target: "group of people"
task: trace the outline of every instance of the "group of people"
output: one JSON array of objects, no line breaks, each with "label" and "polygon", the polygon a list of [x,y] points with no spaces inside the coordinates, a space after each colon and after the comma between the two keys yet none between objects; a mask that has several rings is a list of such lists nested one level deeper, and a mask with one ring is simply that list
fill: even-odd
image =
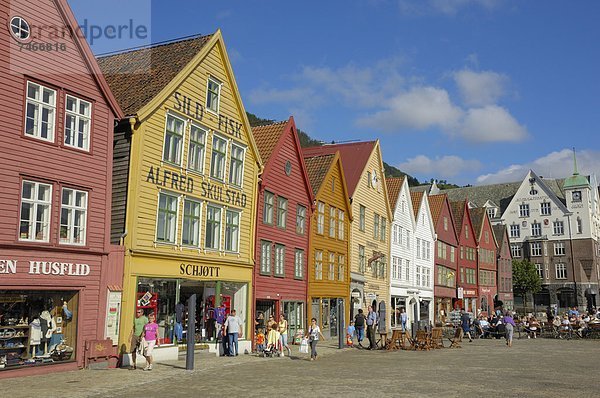
[{"label": "group of people", "polygon": [[143,309],[138,308],[136,311],[136,315],[130,337],[132,361],[132,365],[131,369],[137,369],[136,363],[138,351],[141,352],[146,360],[146,366],[142,369],[145,371],[151,371],[153,367],[153,350],[155,346],[159,346],[160,344],[158,337],[158,325],[156,322],[156,317],[154,312],[151,312],[146,316]]},{"label": "group of people", "polygon": [[482,315],[472,321],[470,314],[463,309],[461,310],[460,325],[462,331],[462,335],[468,337],[470,342],[472,342],[474,337],[472,333],[476,333],[478,337],[483,338],[494,335],[498,338],[503,337],[506,339],[506,344],[509,348],[512,347],[514,331],[517,326],[514,318],[514,314],[510,311],[503,311],[499,307],[489,318]]},{"label": "group of people", "polygon": [[258,354],[266,353],[271,354],[275,353],[281,356],[285,356],[284,349],[288,352],[288,356],[291,355],[291,350],[288,344],[288,322],[284,314],[280,314],[279,321],[275,320],[273,315],[270,315],[268,320],[266,323],[266,335],[265,330],[264,314],[260,312],[255,322],[256,330],[256,346]]},{"label": "group of people", "polygon": [[[354,337],[356,336],[358,347],[369,349],[376,349],[376,341],[375,332],[379,319],[378,314],[374,311],[372,306],[368,306],[368,312],[366,316],[363,310],[359,309],[357,314],[348,326],[346,338],[347,346],[352,347],[354,346]],[[365,329],[366,331],[366,336],[369,341],[367,348],[362,345],[365,335]]]},{"label": "group of people", "polygon": [[238,340],[243,337],[243,331],[242,322],[239,316],[238,317],[234,308],[224,319],[219,332],[223,348],[223,356],[239,356],[239,349]]},{"label": "group of people", "polygon": [[573,333],[582,338],[587,336],[591,330],[591,326],[600,323],[600,311],[594,308],[592,308],[587,312],[580,313],[578,307],[569,307],[565,313],[561,315],[558,314],[549,307],[546,312],[548,323],[552,324],[557,332],[559,337],[566,333]]}]

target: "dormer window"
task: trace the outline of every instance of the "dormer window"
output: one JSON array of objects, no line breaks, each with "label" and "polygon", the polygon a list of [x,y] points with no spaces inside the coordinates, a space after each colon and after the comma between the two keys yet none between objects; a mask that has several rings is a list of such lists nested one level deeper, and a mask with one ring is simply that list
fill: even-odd
[{"label": "dormer window", "polygon": [[487,209],[487,213],[490,219],[494,219],[496,216],[497,209],[493,207],[491,207]]}]

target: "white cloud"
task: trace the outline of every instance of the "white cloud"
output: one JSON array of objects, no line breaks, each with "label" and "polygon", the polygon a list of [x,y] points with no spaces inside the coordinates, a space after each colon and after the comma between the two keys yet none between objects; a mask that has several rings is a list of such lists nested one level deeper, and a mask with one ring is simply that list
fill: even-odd
[{"label": "white cloud", "polygon": [[424,155],[419,155],[413,158],[410,158],[405,162],[397,166],[404,172],[414,175],[439,177],[444,178],[454,177],[462,173],[476,171],[481,168],[481,163],[477,160],[471,160],[463,159],[457,156],[452,155],[433,158],[430,158]]},{"label": "white cloud", "polygon": [[519,124],[518,122],[506,109],[496,105],[489,105],[485,107],[469,109],[466,114],[461,130],[462,137],[471,142],[516,142],[524,140],[528,135],[526,127]]},{"label": "white cloud", "polygon": [[[571,149],[561,149],[563,150],[553,152],[527,163],[511,165],[494,173],[482,175],[477,178],[477,184],[482,185],[505,182],[521,181],[530,168],[537,174],[549,178],[562,178],[570,176],[573,172],[573,153]],[[579,173],[583,175],[592,174],[598,175],[600,168],[600,151],[594,150],[583,150],[577,152],[577,161]]]},{"label": "white cloud", "polygon": [[464,69],[457,72],[455,72],[453,76],[458,87],[460,93],[466,105],[473,106],[481,106],[495,104],[506,92],[506,86],[510,79],[505,75],[491,71],[476,72],[468,69]]},{"label": "white cloud", "polygon": [[361,118],[357,122],[358,126],[368,127],[384,131],[396,131],[400,128],[405,127],[416,129],[424,129],[432,127],[439,127],[443,129],[450,129],[457,125],[462,115],[461,109],[453,105],[446,90],[433,87],[416,87],[405,93],[399,94],[387,101],[385,109]]}]

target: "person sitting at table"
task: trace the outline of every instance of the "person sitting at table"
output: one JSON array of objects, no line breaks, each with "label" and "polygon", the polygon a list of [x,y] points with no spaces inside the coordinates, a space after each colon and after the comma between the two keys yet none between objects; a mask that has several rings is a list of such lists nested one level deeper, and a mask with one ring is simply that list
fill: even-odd
[{"label": "person sitting at table", "polygon": [[528,331],[528,338],[537,338],[537,334],[539,333],[540,325],[539,321],[534,317],[536,316],[531,316],[528,321],[528,326],[529,324]]},{"label": "person sitting at table", "polygon": [[489,322],[485,316],[481,316],[479,322],[479,326],[481,331],[480,338],[486,338],[489,334],[490,328],[490,324]]}]

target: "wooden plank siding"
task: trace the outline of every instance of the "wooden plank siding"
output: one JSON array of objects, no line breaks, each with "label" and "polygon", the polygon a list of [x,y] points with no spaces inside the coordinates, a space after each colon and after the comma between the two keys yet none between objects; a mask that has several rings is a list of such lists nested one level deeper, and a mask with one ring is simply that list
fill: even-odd
[{"label": "wooden plank siding", "polygon": [[[0,3],[0,23],[4,28],[0,30],[0,84],[4,92],[0,99],[0,156],[2,160],[0,171],[0,245],[2,259],[17,260],[17,273],[4,275],[0,282],[0,290],[14,290],[77,291],[79,313],[74,315],[70,344],[76,345],[76,366],[83,366],[84,341],[104,338],[107,284],[122,279],[122,258],[109,255],[114,249],[109,240],[110,227],[112,168],[112,134],[115,118],[120,117],[120,109],[111,105],[112,94],[103,89],[103,80],[96,75],[97,66],[89,48],[83,39],[68,36],[57,38],[49,34],[52,27],[77,30],[76,22],[65,0],[42,0],[34,2],[21,0]],[[20,240],[20,217],[22,180],[47,183],[52,186],[48,242]],[[26,90],[28,81],[43,85],[56,91],[56,105],[54,113],[54,142],[48,142],[25,135]],[[85,230],[85,245],[59,243],[62,187],[86,191],[88,195]],[[89,136],[89,152],[65,146],[65,110],[66,94],[91,102],[91,118]],[[40,43],[65,44],[64,50],[38,51],[23,49],[7,28],[13,16],[20,16],[27,20],[31,28],[33,42]],[[90,275],[43,275],[29,274],[29,261],[89,264]],[[15,371],[12,375],[53,371],[54,365],[43,370],[32,368]],[[0,372],[0,379],[6,374]]]}]

